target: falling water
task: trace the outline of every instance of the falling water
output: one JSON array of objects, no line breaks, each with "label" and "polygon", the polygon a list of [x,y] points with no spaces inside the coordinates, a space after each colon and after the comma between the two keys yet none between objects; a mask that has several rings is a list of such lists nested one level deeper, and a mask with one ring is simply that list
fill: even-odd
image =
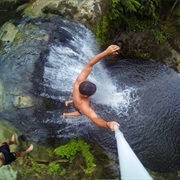
[{"label": "falling water", "polygon": [[[51,95],[52,98],[57,99],[57,98],[61,101],[67,100],[67,93],[71,98],[72,87],[75,80],[78,75],[81,71],[84,66],[93,56],[99,52],[99,50],[97,46],[92,33],[88,30],[85,27],[81,26],[81,31],[74,33],[74,29],[70,29],[64,28],[65,30],[74,35],[72,39],[68,44],[61,44],[61,43],[57,46],[52,46],[50,50],[49,56],[44,68],[44,86],[60,92],[59,97]],[[98,104],[107,106],[115,110],[116,108],[116,113],[121,112],[126,112],[128,108],[132,104],[137,101],[138,97],[134,98],[132,95],[136,93],[136,89],[129,87],[122,89],[121,88],[117,89],[117,82],[110,77],[108,71],[105,67],[102,62],[98,62],[94,67],[91,73],[87,79],[91,81],[96,84],[97,88],[97,92],[92,98],[92,102]],[[44,91],[40,96],[49,96],[49,93],[44,95]],[[83,33],[83,38],[81,37]]]}]

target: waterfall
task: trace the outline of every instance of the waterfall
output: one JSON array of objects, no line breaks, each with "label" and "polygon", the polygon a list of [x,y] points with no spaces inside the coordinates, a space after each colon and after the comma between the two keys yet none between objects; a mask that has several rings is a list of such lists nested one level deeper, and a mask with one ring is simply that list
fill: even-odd
[{"label": "waterfall", "polygon": [[[44,73],[43,77],[44,81],[44,86],[60,92],[58,96],[51,95],[51,98],[57,99],[57,98],[61,101],[67,100],[67,98],[71,98],[72,88],[74,82],[76,78],[81,71],[84,66],[93,56],[99,52],[99,49],[96,43],[94,36],[90,30],[81,25],[78,31],[67,27],[63,27],[63,29],[73,35],[71,40],[67,44],[61,43],[52,46],[44,68]],[[97,92],[91,98],[94,103],[106,106],[110,109],[116,110],[116,113],[122,112],[126,113],[129,106],[130,106],[138,100],[132,96],[137,90],[131,87],[126,87],[126,89],[118,88],[118,82],[110,77],[108,71],[103,64],[103,62],[105,59],[99,62],[94,66],[92,71],[88,78],[88,80],[96,84],[97,88]],[[41,96],[49,96],[49,93],[47,94],[42,93]]]}]

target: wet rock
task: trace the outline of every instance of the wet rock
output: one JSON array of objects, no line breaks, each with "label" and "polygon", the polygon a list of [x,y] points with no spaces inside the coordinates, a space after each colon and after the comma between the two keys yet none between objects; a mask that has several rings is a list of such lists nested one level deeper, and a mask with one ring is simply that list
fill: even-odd
[{"label": "wet rock", "polygon": [[0,40],[4,43],[11,43],[13,42],[18,31],[18,30],[14,24],[10,22],[5,23],[1,28],[0,31]]},{"label": "wet rock", "polygon": [[[148,30],[144,32],[122,32],[119,37],[118,40],[122,40],[124,42],[123,55],[128,58],[148,59],[155,59],[160,60],[164,62],[170,67],[180,72],[180,55],[178,51],[179,50],[174,49],[171,44],[170,42],[166,41],[162,44],[158,44],[156,40],[154,38],[149,30]],[[177,43],[179,41],[178,38],[176,39]]]},{"label": "wet rock", "polygon": [[0,169],[0,179],[4,180],[7,179],[12,180],[16,180],[17,176],[17,171],[16,171],[9,165],[5,165],[7,166],[2,166]]},{"label": "wet rock", "polygon": [[38,0],[38,1],[31,2],[33,3],[24,4],[17,9],[18,11],[22,11],[25,16],[35,17],[39,17],[43,16],[47,14],[57,14],[65,18],[70,19],[81,22],[87,25],[91,25],[98,22],[101,18],[103,14],[107,11],[108,7],[108,0],[85,0],[81,1],[75,0],[77,1],[69,0]]},{"label": "wet rock", "polygon": [[[50,156],[47,150],[47,147],[46,146],[36,145],[31,153],[31,156],[37,161],[35,162],[43,163],[47,163],[47,164],[51,161]],[[49,150],[50,152],[50,147]]]},{"label": "wet rock", "polygon": [[172,49],[168,48],[170,49],[165,49],[166,55],[168,51],[169,52],[169,56],[165,56],[164,58],[164,62],[167,64],[171,67],[175,69],[179,72],[180,72],[180,55],[176,50]]},{"label": "wet rock", "polygon": [[4,88],[2,82],[0,80],[0,111],[1,111],[3,107],[3,103],[2,103],[4,100]]},{"label": "wet rock", "polygon": [[35,104],[34,100],[29,96],[19,96],[15,97],[15,99],[13,103],[16,108],[26,108],[34,106]]}]

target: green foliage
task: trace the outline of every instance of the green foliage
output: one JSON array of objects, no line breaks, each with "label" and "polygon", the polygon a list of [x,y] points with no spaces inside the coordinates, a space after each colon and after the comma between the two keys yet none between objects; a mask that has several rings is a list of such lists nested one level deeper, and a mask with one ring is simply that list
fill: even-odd
[{"label": "green foliage", "polygon": [[139,10],[138,15],[143,16],[147,18],[151,18],[153,20],[157,20],[157,12],[160,7],[160,0],[153,0],[155,1],[149,0],[142,0],[141,3],[140,9]]},{"label": "green foliage", "polygon": [[151,20],[146,19],[146,21],[140,20],[139,19],[137,16],[131,16],[133,17],[129,17],[128,19],[125,19],[126,26],[126,30],[135,31],[135,32],[139,31],[137,32],[142,32],[149,28],[154,26],[156,24]]},{"label": "green foliage", "polygon": [[160,8],[160,1],[162,0],[110,0],[110,6],[109,11],[106,16],[103,17],[100,22],[98,22],[97,26],[94,30],[95,33],[98,41],[101,44],[109,44],[111,37],[113,37],[113,34],[120,30],[120,29],[132,31],[143,31],[154,26],[156,23],[158,19],[157,13],[159,8]]},{"label": "green foliage", "polygon": [[52,175],[56,175],[60,167],[60,165],[59,164],[55,162],[51,162],[49,165],[49,171]]},{"label": "green foliage", "polygon": [[89,145],[85,142],[81,140],[79,141],[81,141],[79,145],[80,145],[80,148],[82,152],[82,154],[84,157],[86,162],[87,168],[84,170],[85,174],[90,174],[93,170],[96,165],[95,165],[93,161],[94,161],[94,157],[90,151],[89,150]]},{"label": "green foliage", "polygon": [[177,13],[175,15],[175,25],[179,27],[180,25],[180,7],[179,9],[179,13],[177,10]]},{"label": "green foliage", "polygon": [[158,43],[161,44],[163,43],[170,38],[170,34],[167,32],[165,28],[161,28],[160,30],[155,29],[157,30],[152,29],[151,31],[155,38]]},{"label": "green foliage", "polygon": [[29,174],[41,173],[42,171],[46,170],[46,165],[42,164],[39,164],[35,161],[34,160],[32,157],[28,156],[26,156],[26,160],[28,161],[28,166],[30,166],[30,168],[23,168],[22,172],[21,170],[21,175],[23,176],[27,176]]},{"label": "green foliage", "polygon": [[180,26],[180,16],[177,16],[175,20],[175,22],[176,26]]},{"label": "green foliage", "polygon": [[97,38],[97,42],[98,41],[100,45],[104,43],[103,42],[107,41],[108,44],[110,42],[107,40],[111,38],[109,37],[108,36],[108,32],[107,34],[109,27],[109,20],[105,15],[104,17],[103,15],[102,20],[100,23],[99,22],[95,28],[97,29],[94,30]]},{"label": "green foliage", "polygon": [[61,146],[55,149],[55,151],[54,151],[57,155],[62,157],[63,159],[64,157],[70,160],[71,163],[73,159],[74,159],[77,152],[80,151],[79,144],[74,140],[69,140],[71,141],[67,144],[63,146]]},{"label": "green foliage", "polygon": [[84,158],[85,158],[86,164],[87,167],[85,168],[84,169],[85,174],[89,174],[93,171],[95,166],[96,166],[93,161],[94,161],[94,157],[90,151],[89,150],[90,147],[89,146],[86,142],[81,139],[73,140],[75,139],[71,140],[69,140],[71,141],[67,144],[63,146],[56,148],[54,152],[59,156],[63,158],[64,157],[65,157],[70,160],[71,163],[75,157],[75,155],[79,152],[81,152]]},{"label": "green foliage", "polygon": [[66,174],[66,169],[62,168],[61,172],[60,173],[61,177],[62,176]]},{"label": "green foliage", "polygon": [[[123,6],[125,11],[130,12],[137,12],[138,8],[139,9],[141,5],[138,1],[139,0],[121,0],[119,1],[122,6]],[[113,0],[112,1],[113,3]]]},{"label": "green foliage", "polygon": [[76,139],[70,140],[67,144],[60,146],[53,150],[51,149],[47,149],[48,153],[48,161],[41,160],[37,161],[36,160],[36,159],[31,156],[25,156],[23,159],[23,169],[21,169],[21,165],[16,167],[22,179],[29,176],[35,176],[37,175],[43,177],[41,178],[46,177],[48,176],[54,178],[56,175],[57,179],[62,177],[66,179],[70,175],[75,177],[79,176],[83,178],[80,179],[88,179],[88,178],[94,170],[96,166],[94,163],[94,157],[92,153],[90,151],[90,147],[86,142],[79,138],[80,139]]}]

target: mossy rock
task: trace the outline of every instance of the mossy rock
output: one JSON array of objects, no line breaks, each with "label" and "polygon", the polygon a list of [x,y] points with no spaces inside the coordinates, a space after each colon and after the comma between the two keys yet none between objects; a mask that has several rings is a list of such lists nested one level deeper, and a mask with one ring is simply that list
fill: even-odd
[{"label": "mossy rock", "polygon": [[26,108],[33,107],[35,104],[34,99],[33,101],[32,97],[28,96],[16,96],[13,103],[14,107],[19,108]]},{"label": "mossy rock", "polygon": [[0,31],[0,40],[4,43],[11,43],[13,42],[18,31],[18,30],[14,24],[10,22],[5,23],[1,28]]}]

